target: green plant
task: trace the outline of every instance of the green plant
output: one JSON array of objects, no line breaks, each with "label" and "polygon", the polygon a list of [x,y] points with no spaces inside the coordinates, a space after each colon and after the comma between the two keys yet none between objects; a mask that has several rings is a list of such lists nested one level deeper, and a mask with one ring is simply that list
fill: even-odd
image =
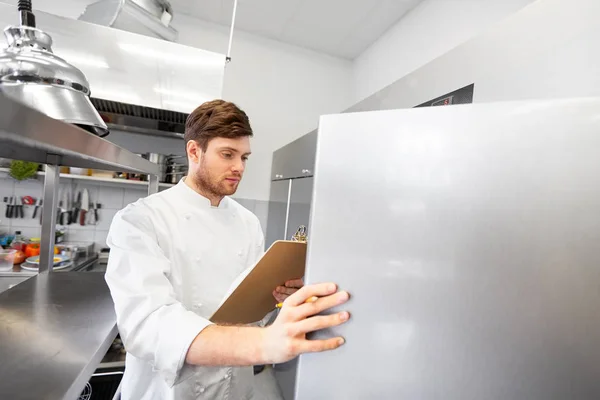
[{"label": "green plant", "polygon": [[16,180],[20,181],[31,178],[35,176],[39,167],[38,163],[24,161],[18,160],[12,160],[10,166],[9,171],[9,175]]}]

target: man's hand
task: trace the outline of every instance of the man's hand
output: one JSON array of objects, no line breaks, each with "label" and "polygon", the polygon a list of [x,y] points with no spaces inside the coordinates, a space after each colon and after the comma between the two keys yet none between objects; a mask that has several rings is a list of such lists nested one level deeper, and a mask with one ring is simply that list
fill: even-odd
[{"label": "man's hand", "polygon": [[301,279],[288,280],[290,281],[285,282],[284,286],[280,286],[276,287],[272,294],[279,304],[280,303],[284,302],[288,297],[296,292],[305,285]]},{"label": "man's hand", "polygon": [[[344,303],[349,299],[349,294],[344,291],[338,292],[335,283],[324,283],[305,286],[298,290],[284,301],[283,306],[277,318],[272,325],[263,330],[262,360],[266,363],[280,363],[288,361],[303,353],[318,352],[336,349],[344,343],[344,339],[339,337],[322,340],[306,340],[306,334],[310,332],[337,326],[347,321],[349,317],[349,312],[341,312],[324,316],[315,315]],[[306,303],[306,301],[314,296],[318,297],[316,301]]]}]

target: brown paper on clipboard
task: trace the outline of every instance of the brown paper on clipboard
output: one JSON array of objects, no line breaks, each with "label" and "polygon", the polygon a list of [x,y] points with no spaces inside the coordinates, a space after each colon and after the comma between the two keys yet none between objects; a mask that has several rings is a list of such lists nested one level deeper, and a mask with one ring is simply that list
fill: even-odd
[{"label": "brown paper on clipboard", "polygon": [[283,285],[286,281],[303,277],[305,270],[307,244],[302,242],[288,241],[275,241],[252,270],[214,314],[209,319],[215,323],[238,324],[248,324],[262,320],[266,314],[273,310],[277,304],[273,296],[273,290],[278,286]]}]

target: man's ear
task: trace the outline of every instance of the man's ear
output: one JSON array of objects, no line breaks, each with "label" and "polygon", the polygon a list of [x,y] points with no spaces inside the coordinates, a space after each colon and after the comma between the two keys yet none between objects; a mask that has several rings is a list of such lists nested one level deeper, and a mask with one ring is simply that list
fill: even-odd
[{"label": "man's ear", "polygon": [[186,147],[186,152],[189,160],[194,163],[198,164],[200,160],[201,154],[201,149],[197,142],[193,140],[191,140],[187,142]]}]

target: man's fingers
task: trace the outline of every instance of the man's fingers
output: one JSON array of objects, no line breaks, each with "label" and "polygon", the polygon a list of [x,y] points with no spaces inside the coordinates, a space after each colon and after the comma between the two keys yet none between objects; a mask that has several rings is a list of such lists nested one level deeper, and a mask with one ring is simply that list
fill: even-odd
[{"label": "man's fingers", "polygon": [[278,286],[276,289],[277,292],[281,294],[290,295],[291,295],[297,291],[299,289],[295,288],[292,288],[288,287]]},{"label": "man's fingers", "polygon": [[274,290],[273,293],[273,295],[277,302],[280,303],[284,302],[285,300],[288,296],[286,295],[281,294]]},{"label": "man's fingers", "polygon": [[338,326],[344,323],[348,320],[350,316],[348,312],[341,312],[330,315],[324,316],[316,316],[308,318],[293,324],[292,332],[294,335],[303,334],[333,327]]},{"label": "man's fingers", "polygon": [[319,298],[315,301],[306,303],[296,307],[293,311],[293,318],[296,320],[300,320],[320,313],[328,309],[343,304],[349,300],[349,294],[345,290],[331,295]]},{"label": "man's fingers", "polygon": [[285,286],[289,288],[299,288],[303,287],[304,284],[302,279],[293,279],[295,280],[290,280],[286,282],[285,281]]},{"label": "man's fingers", "polygon": [[326,351],[333,350],[339,347],[345,343],[345,340],[341,337],[334,338],[322,340],[302,340],[297,344],[296,348],[299,354],[309,353],[314,352],[321,352]]},{"label": "man's fingers", "polygon": [[317,284],[307,285],[301,288],[289,297],[286,301],[287,304],[291,306],[297,306],[303,303],[308,299],[314,296],[318,297],[331,295],[336,292],[338,286],[333,283],[321,283]]}]

